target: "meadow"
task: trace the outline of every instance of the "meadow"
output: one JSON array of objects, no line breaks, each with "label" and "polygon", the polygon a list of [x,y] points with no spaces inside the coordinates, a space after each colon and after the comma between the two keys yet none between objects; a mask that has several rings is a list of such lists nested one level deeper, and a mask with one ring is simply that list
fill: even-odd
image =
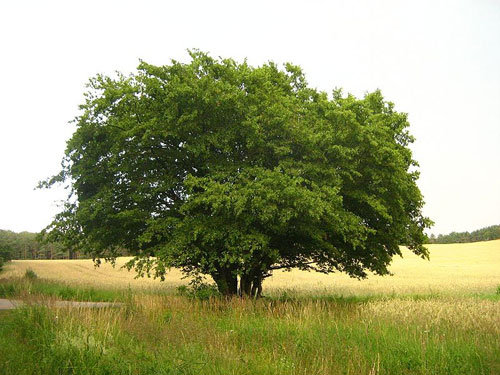
[{"label": "meadow", "polygon": [[[10,311],[0,311],[0,374],[500,374],[500,240],[468,244],[430,245],[431,261],[423,260],[404,250],[404,259],[395,258],[391,268],[394,275],[386,277],[371,276],[366,280],[359,281],[340,274],[326,275],[297,271],[277,273],[264,283],[264,298],[257,300],[240,299],[226,300],[216,298],[200,299],[179,295],[177,287],[187,283],[174,269],[163,283],[152,279],[134,279],[134,274],[118,267],[126,260],[120,258],[115,269],[108,264],[95,268],[90,260],[54,261],[13,261],[0,274],[0,298],[17,298],[27,301],[28,307]],[[61,307],[45,307],[39,303],[59,299],[122,301],[123,307],[100,309]],[[32,271],[39,277],[25,277],[27,269]]]}]

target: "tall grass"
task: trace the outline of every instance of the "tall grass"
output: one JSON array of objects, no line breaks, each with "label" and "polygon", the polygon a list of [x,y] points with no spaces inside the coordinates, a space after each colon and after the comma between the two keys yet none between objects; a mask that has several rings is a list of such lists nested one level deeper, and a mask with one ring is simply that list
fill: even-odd
[{"label": "tall grass", "polygon": [[0,316],[0,359],[0,374],[395,374],[500,374],[500,310],[498,302],[471,298],[391,298],[387,299],[347,298],[319,298],[304,296],[300,298],[265,298],[258,301],[213,299],[202,301],[180,296],[130,294],[127,306],[121,309],[98,309],[29,307]]}]

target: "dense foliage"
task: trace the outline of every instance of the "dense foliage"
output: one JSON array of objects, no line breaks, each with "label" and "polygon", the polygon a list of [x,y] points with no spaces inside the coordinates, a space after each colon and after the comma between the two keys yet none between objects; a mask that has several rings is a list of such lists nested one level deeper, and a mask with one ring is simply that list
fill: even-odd
[{"label": "dense foliage", "polygon": [[432,235],[429,239],[428,243],[466,243],[482,241],[487,241],[491,240],[500,239],[500,225],[494,225],[488,227],[482,228],[478,230],[470,232],[452,232],[446,235],[440,234],[438,236]]},{"label": "dense foliage", "polygon": [[327,273],[339,270],[362,279],[368,270],[384,275],[393,256],[401,253],[398,245],[405,244],[416,254],[426,257],[423,231],[431,222],[421,214],[423,200],[416,183],[418,173],[408,145],[414,140],[409,134],[406,114],[399,113],[376,91],[360,99],[334,91],[332,97],[309,87],[299,67],[288,64],[281,71],[273,62],[257,67],[227,59],[214,59],[203,53],[194,51],[188,64],[173,61],[169,66],[154,66],[141,61],[136,74],[112,78],[100,75],[91,80],[81,115],[76,118],[77,129],[68,143],[61,173],[41,185],[47,186],[65,181],[70,183],[72,192],[65,209],[47,229],[48,236],[64,240],[68,246],[84,249],[95,257],[114,257],[123,247],[136,256],[130,264],[141,274],[150,273],[162,277],[169,267],[178,267],[188,274],[210,274],[223,294],[236,294],[239,287],[241,294],[258,295],[264,278],[276,269],[299,268]]}]

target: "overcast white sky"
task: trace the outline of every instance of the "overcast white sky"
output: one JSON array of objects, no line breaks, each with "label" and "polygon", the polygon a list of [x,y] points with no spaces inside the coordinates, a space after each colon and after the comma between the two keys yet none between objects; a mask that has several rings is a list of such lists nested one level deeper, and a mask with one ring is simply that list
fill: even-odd
[{"label": "overcast white sky", "polygon": [[281,63],[289,61],[303,67],[310,85],[329,92],[336,86],[357,95],[380,88],[387,99],[394,102],[397,110],[409,113],[411,132],[418,139],[413,147],[415,157],[421,164],[420,187],[426,199],[425,214],[436,222],[433,233],[470,230],[500,222],[500,0],[442,1],[243,1],[29,1],[17,0],[0,2],[0,229],[38,231],[47,225],[58,210],[55,201],[64,199],[65,191],[33,191],[38,181],[58,172],[65,145],[75,128],[67,123],[77,115],[87,80],[97,73],[132,72],[140,59],[155,64],[168,64],[170,59],[187,60],[186,48],[197,48],[217,56],[230,57],[257,65],[269,60]]}]

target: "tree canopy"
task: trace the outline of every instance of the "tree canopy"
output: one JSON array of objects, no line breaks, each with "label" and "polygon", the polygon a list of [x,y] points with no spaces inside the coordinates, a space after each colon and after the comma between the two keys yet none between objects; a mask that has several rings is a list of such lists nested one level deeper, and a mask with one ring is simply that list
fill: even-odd
[{"label": "tree canopy", "polygon": [[336,90],[330,96],[308,86],[300,67],[288,64],[282,69],[272,62],[256,67],[230,59],[214,58],[203,52],[190,51],[190,63],[172,61],[170,65],[155,66],[142,61],[134,74],[111,77],[100,75],[90,80],[85,102],[75,122],[77,129],[68,142],[61,173],[41,184],[45,186],[67,181],[72,191],[64,209],[45,230],[54,238],[61,238],[98,258],[114,258],[118,249],[126,249],[135,256],[130,265],[140,273],[163,277],[170,267],[179,268],[189,275],[210,274],[222,294],[260,295],[262,282],[273,270],[296,268],[326,273],[341,271],[362,279],[368,270],[384,276],[393,256],[401,254],[398,245],[405,244],[416,254],[427,258],[424,230],[432,222],[422,215],[423,198],[416,184],[418,176],[417,165],[408,146],[414,140],[408,131],[407,114],[395,112],[393,103],[385,101],[378,90],[359,99]]}]

